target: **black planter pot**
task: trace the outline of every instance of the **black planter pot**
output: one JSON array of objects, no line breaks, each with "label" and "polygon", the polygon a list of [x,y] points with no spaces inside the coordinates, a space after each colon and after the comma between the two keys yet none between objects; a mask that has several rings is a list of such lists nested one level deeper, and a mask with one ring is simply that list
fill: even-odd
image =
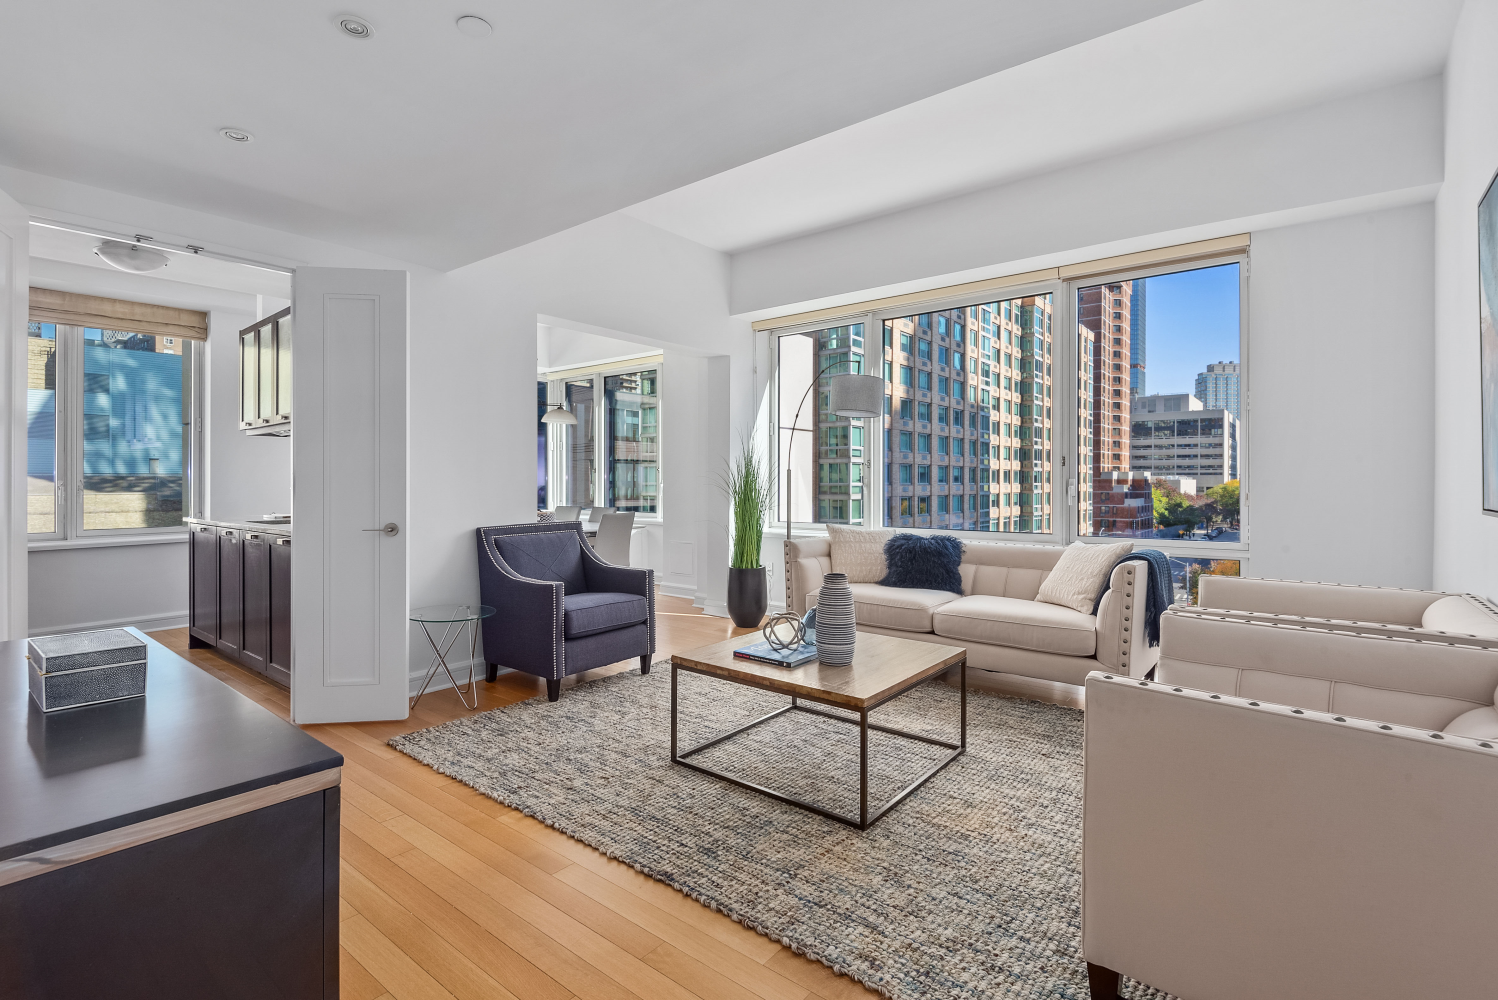
[{"label": "black planter pot", "polygon": [[763,567],[749,569],[729,568],[727,603],[730,616],[736,626],[750,628],[759,626],[768,606],[766,572]]}]

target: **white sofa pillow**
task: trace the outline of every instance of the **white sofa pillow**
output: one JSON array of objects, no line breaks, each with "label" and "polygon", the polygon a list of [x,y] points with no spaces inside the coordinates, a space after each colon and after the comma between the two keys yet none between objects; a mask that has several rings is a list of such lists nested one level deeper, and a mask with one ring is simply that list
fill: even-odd
[{"label": "white sofa pillow", "polygon": [[1133,543],[1089,544],[1078,541],[1066,548],[1047,578],[1042,583],[1036,597],[1036,601],[1067,607],[1084,614],[1092,614],[1094,605],[1105,581],[1119,559],[1133,550]]},{"label": "white sofa pillow", "polygon": [[892,529],[872,529],[841,525],[829,524],[827,527],[831,543],[831,572],[847,574],[849,583],[879,583],[888,573],[883,546],[896,532]]}]

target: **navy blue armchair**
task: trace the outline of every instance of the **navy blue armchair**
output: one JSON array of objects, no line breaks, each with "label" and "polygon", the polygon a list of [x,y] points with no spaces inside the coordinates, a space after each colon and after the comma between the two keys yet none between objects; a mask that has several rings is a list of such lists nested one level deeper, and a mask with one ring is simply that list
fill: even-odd
[{"label": "navy blue armchair", "polygon": [[557,701],[562,677],[639,656],[642,675],[648,673],[655,647],[653,570],[619,567],[600,560],[586,540],[579,521],[481,527],[477,532],[481,601],[498,612],[482,622],[488,681],[494,681],[499,665],[545,678],[549,700]]}]

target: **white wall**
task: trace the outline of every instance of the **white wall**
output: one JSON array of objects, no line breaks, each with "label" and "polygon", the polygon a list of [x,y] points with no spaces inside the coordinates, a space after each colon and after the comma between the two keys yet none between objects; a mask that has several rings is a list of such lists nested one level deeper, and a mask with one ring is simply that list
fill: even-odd
[{"label": "white wall", "polygon": [[1479,350],[1476,207],[1498,165],[1498,62],[1492,55],[1498,48],[1498,4],[1488,0],[1468,0],[1455,33],[1446,78],[1445,182],[1435,206],[1435,267],[1436,271],[1434,472],[1430,499],[1434,529],[1434,581],[1437,588],[1498,596],[1498,518],[1482,514],[1481,401],[1479,391]]},{"label": "white wall", "polygon": [[146,629],[182,627],[187,624],[188,557],[186,540],[169,543],[142,544],[30,551],[28,556],[30,613],[29,630],[31,635],[128,625]]},{"label": "white wall", "polygon": [[1433,394],[1434,208],[1421,205],[1253,233],[1249,287],[1249,520],[1252,576],[1424,588],[1432,583],[1430,496],[1435,402]]},{"label": "white wall", "polygon": [[1442,177],[1441,82],[1434,77],[1188,137],[741,253],[733,257],[732,312],[751,315],[784,306],[812,307],[935,285],[1011,273],[1351,212],[1431,199]]},{"label": "white wall", "polygon": [[215,309],[209,313],[209,339],[205,372],[206,464],[205,517],[230,520],[291,511],[291,438],[247,435],[238,429],[240,406],[239,331],[259,318],[254,314]]}]

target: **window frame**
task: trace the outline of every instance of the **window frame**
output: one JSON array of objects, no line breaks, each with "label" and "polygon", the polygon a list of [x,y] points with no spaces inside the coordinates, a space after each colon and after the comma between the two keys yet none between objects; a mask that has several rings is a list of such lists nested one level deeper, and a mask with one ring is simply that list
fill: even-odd
[{"label": "window frame", "polygon": [[[55,322],[58,364],[55,394],[54,532],[26,534],[28,548],[36,550],[185,540],[189,531],[186,525],[154,527],[88,528],[83,527],[84,397],[84,327]],[[204,483],[199,473],[206,448],[203,439],[203,386],[206,341],[178,337],[188,354],[190,385],[184,387],[189,407],[189,422],[184,424],[183,519],[202,516]]]},{"label": "window frame", "polygon": [[[1077,359],[1076,292],[1086,287],[1238,263],[1239,267],[1239,345],[1240,381],[1239,462],[1241,542],[1148,539],[1149,545],[1175,557],[1238,560],[1244,575],[1249,574],[1251,509],[1251,344],[1249,320],[1250,252],[1243,249],[1191,259],[1181,259],[1121,270],[1090,272],[1085,275],[1048,277],[987,290],[915,300],[879,309],[863,310],[765,330],[769,346],[769,423],[772,454],[780,454],[779,429],[772,415],[779,412],[779,337],[808,334],[833,327],[864,323],[866,345],[873,330],[880,330],[876,342],[883,347],[883,321],[915,316],[918,331],[922,314],[1048,294],[1052,295],[1052,355],[1046,362],[1052,366],[1053,448],[1064,443],[1066,450],[1053,465],[1051,532],[984,531],[947,528],[898,528],[908,532],[952,534],[965,539],[1062,546],[1078,541],[1088,544],[1117,543],[1116,536],[1081,536],[1077,526],[1079,444],[1076,406],[1056,407],[1058,398],[1077,399],[1081,376]],[[865,525],[882,529],[889,484],[876,470],[864,476],[863,507]],[[885,435],[866,435],[865,457],[870,466],[884,467]],[[966,328],[962,344],[965,363],[977,358],[978,343]],[[825,529],[821,523],[792,522],[792,532],[816,533]],[[895,337],[892,382],[900,376],[899,345]],[[777,516],[766,528],[784,531],[787,524]],[[896,480],[899,474],[891,468],[889,476]]]},{"label": "window frame", "polygon": [[[536,380],[547,384],[548,405],[566,404],[565,388],[567,384],[588,380],[593,383],[594,467],[597,471],[594,495],[584,507],[606,507],[608,493],[607,458],[608,408],[605,404],[604,380],[610,376],[654,370],[658,389],[656,396],[658,454],[656,463],[657,511],[653,513],[636,513],[636,524],[662,521],[666,507],[666,493],[663,480],[666,439],[664,412],[667,406],[666,400],[665,359],[657,355],[647,355],[601,367],[581,366],[577,369],[558,369],[537,373]],[[567,452],[566,431],[575,425],[549,424],[547,434],[547,510],[555,510],[571,492],[570,469]],[[557,488],[558,481],[564,486],[559,495]]]}]

